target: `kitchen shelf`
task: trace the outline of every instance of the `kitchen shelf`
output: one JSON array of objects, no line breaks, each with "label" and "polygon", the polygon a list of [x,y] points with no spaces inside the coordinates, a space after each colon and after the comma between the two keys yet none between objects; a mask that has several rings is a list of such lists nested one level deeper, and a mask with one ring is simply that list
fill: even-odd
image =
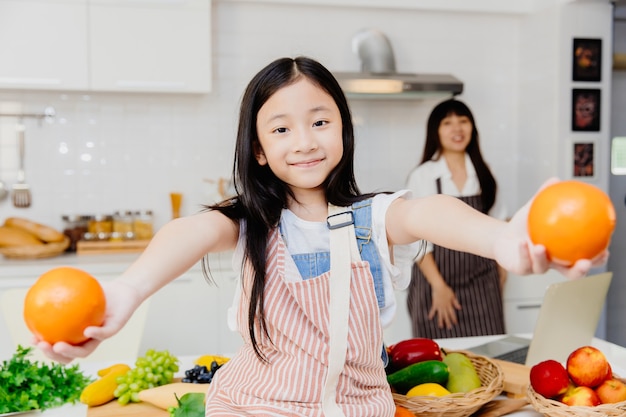
[{"label": "kitchen shelf", "polygon": [[77,255],[85,255],[123,253],[134,253],[143,251],[150,241],[151,240],[130,240],[126,241],[81,241],[77,242]]}]

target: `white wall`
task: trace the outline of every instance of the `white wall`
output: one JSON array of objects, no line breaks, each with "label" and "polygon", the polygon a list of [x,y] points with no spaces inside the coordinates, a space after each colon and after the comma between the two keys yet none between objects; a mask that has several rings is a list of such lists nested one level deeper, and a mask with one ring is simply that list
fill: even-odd
[{"label": "white wall", "polygon": [[[473,109],[481,136],[481,147],[497,178],[502,196],[511,212],[530,197],[537,187],[550,176],[569,177],[571,140],[569,115],[571,82],[571,38],[576,37],[601,37],[610,46],[610,1],[538,1],[530,14],[528,0],[521,11],[464,10],[408,7],[394,8],[371,7],[319,6],[278,1],[274,3],[217,0],[213,4],[213,93],[205,95],[91,94],[47,92],[0,91],[0,110],[19,109],[37,113],[50,104],[58,111],[55,123],[38,125],[31,120],[27,126],[27,181],[32,185],[33,205],[27,209],[14,209],[8,200],[0,201],[0,218],[17,214],[60,228],[63,213],[100,213],[123,209],[154,209],[157,227],[170,218],[168,193],[174,190],[184,192],[183,215],[197,211],[201,204],[216,200],[216,185],[204,181],[230,176],[239,100],[247,82],[263,66],[280,56],[308,55],[318,59],[333,71],[357,70],[360,64],[351,49],[351,37],[363,28],[380,28],[392,42],[399,72],[450,72],[465,82],[465,92],[459,97]],[[421,156],[426,119],[435,102],[354,101],[352,105],[357,137],[356,175],[362,191],[403,188],[405,177]],[[18,159],[12,120],[0,118],[0,179],[13,183]],[[606,128],[596,136],[600,158],[598,184],[606,186],[608,144]],[[609,108],[609,57],[605,52],[603,83],[603,108]],[[602,126],[608,125],[605,112]]]},{"label": "white wall", "polygon": [[[27,128],[27,180],[32,185],[33,205],[27,209],[14,209],[7,200],[0,202],[0,216],[21,215],[61,228],[60,214],[108,212],[119,209],[154,209],[158,226],[170,216],[168,192],[180,189],[185,195],[183,213],[188,215],[215,198],[215,187],[204,180],[230,176],[239,98],[247,82],[262,67],[277,57],[304,54],[320,59],[330,70],[357,70],[360,64],[351,49],[351,37],[364,27],[378,28],[388,35],[393,45],[399,72],[450,72],[465,82],[465,93],[460,97],[470,105],[475,113],[485,155],[495,172],[508,205],[516,207],[518,119],[518,54],[520,14],[310,6],[224,1],[215,1],[213,7],[213,41],[214,91],[206,96],[119,94],[46,93],[17,91],[0,91],[0,109],[16,108],[36,113],[51,104],[59,114],[53,124],[40,126],[29,120]],[[354,117],[357,127],[357,178],[363,191],[402,188],[407,174],[420,157],[425,131],[425,119],[435,102],[368,102],[353,102]],[[11,184],[15,179],[16,147],[12,119],[1,119],[0,135],[0,178]]]}]

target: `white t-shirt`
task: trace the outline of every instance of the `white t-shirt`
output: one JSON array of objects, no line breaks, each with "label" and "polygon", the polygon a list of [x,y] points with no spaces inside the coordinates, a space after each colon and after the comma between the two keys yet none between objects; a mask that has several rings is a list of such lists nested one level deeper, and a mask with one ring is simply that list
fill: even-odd
[{"label": "white t-shirt", "polygon": [[[420,165],[410,173],[407,183],[407,187],[416,198],[437,194],[436,179],[441,177],[441,193],[456,197],[465,197],[478,195],[481,190],[479,181],[473,164],[467,152],[465,155],[465,163],[467,174],[467,179],[462,190],[460,192],[452,180],[452,175],[443,156],[436,160],[430,160]],[[488,214],[493,217],[502,220],[506,219],[507,215],[507,211],[501,200],[496,192],[496,197],[493,205]],[[427,243],[426,252],[432,252],[433,248],[432,243]]]},{"label": "white t-shirt", "polygon": [[[420,245],[416,243],[408,245],[397,245],[393,247],[393,262],[392,262],[386,235],[385,214],[392,201],[399,197],[410,198],[410,191],[405,190],[390,194],[379,194],[374,197],[372,203],[372,239],[378,250],[381,263],[385,304],[379,312],[383,328],[391,323],[395,314],[397,306],[394,289],[405,289],[410,282],[411,268]],[[283,234],[289,250],[293,254],[326,251],[330,251],[329,231],[325,222],[313,222],[302,220],[289,210],[284,210],[281,217],[281,221],[283,225]],[[241,285],[238,281],[232,306],[228,309],[228,324],[232,331],[238,331],[237,318],[237,313],[241,296]],[[233,256],[233,267],[235,271],[240,271],[243,258],[245,241],[245,226],[242,222],[238,243]],[[300,276],[295,263],[287,256],[285,267],[287,271],[286,276],[295,279]]]}]

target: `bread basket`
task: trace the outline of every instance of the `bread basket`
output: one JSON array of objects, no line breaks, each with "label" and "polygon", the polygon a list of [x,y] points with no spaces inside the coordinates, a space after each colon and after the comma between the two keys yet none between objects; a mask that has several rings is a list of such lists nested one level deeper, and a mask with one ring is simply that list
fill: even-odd
[{"label": "bread basket", "polygon": [[70,240],[66,235],[63,241],[43,244],[41,245],[34,245],[14,246],[4,247],[0,248],[0,254],[7,258],[18,259],[32,259],[47,258],[57,256],[63,253],[68,247],[70,243]]},{"label": "bread basket", "polygon": [[[530,384],[527,391],[527,396],[531,405],[536,411],[549,417],[621,417],[626,416],[626,401],[610,404],[602,404],[594,407],[584,406],[569,406],[559,401],[546,398],[535,392]],[[622,382],[626,382],[625,379],[619,378]]]},{"label": "bread basket", "polygon": [[443,397],[429,396],[418,396],[409,398],[404,395],[393,393],[393,397],[396,404],[406,408],[417,416],[434,417],[469,417],[484,405],[496,397],[503,391],[504,383],[504,375],[499,365],[485,357],[466,351],[462,351],[473,363],[483,386],[466,393],[454,393]]}]

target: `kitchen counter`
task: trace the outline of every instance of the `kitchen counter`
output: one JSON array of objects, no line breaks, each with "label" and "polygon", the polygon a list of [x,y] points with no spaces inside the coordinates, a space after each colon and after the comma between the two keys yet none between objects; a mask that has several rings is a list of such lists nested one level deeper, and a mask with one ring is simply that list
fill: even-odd
[{"label": "kitchen counter", "polygon": [[[126,416],[143,417],[153,417],[157,415],[167,416],[167,413],[145,404],[139,407],[127,406],[122,408],[112,405],[100,410],[95,409],[87,410],[81,404],[74,407],[64,406],[65,412],[64,417],[106,417],[111,416],[122,417]],[[626,348],[616,345],[600,339],[594,338],[592,345],[603,351],[611,364],[614,372],[619,375],[626,375]],[[450,350],[462,350],[488,342],[503,337],[501,336],[482,336],[476,337],[445,339],[437,340],[441,347]],[[182,376],[185,370],[193,366],[193,360],[199,355],[208,352],[202,352],[197,355],[180,356],[180,370],[177,376]],[[515,417],[541,417],[542,415],[534,410],[530,404],[509,415]],[[85,372],[94,375],[102,367],[110,365],[112,363],[90,363],[84,368]],[[56,412],[51,410],[40,415],[44,417],[56,416],[60,414],[46,414]],[[495,399],[503,399],[505,396],[500,396]]]},{"label": "kitchen counter", "polygon": [[[197,352],[201,350],[218,351],[235,351],[241,343],[239,334],[231,331],[227,326],[226,313],[232,301],[236,286],[236,275],[231,266],[232,252],[210,254],[209,262],[215,285],[208,283],[203,275],[200,262],[152,296],[141,341],[140,353],[150,348],[175,351],[182,355]],[[89,273],[102,282],[114,279],[124,272],[139,255],[138,253],[88,255],[66,254],[52,258],[28,260],[9,259],[0,257],[0,293],[9,289],[30,287],[40,275],[54,267],[70,266],[82,269]],[[4,318],[0,315],[0,359],[9,357],[15,349]],[[17,315],[9,320],[20,320]]]},{"label": "kitchen counter", "polygon": [[29,286],[42,274],[52,268],[63,266],[70,266],[86,270],[91,274],[95,276],[113,274],[118,274],[125,270],[139,255],[135,253],[125,254],[97,255],[87,255],[65,254],[50,258],[26,260],[18,259],[0,258],[0,289],[25,286]]}]

